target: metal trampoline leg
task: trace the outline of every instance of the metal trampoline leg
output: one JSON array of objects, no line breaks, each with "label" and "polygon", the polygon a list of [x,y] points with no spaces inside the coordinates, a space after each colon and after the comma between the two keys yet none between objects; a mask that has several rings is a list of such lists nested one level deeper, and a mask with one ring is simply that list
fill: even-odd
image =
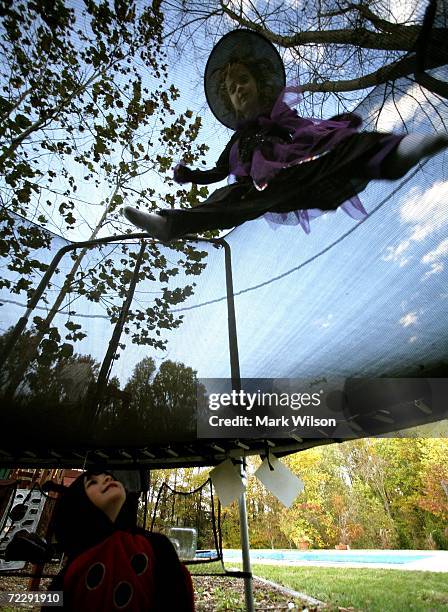
[{"label": "metal trampoline leg", "polygon": [[[226,283],[228,315],[229,350],[232,385],[232,389],[238,391],[241,389],[241,380],[239,362],[237,333],[233,287],[231,256],[230,246],[225,240],[221,240],[225,251]],[[243,563],[243,571],[251,574],[249,538],[245,493],[243,492],[239,499],[240,538],[241,544]],[[252,576],[244,578],[246,608],[247,612],[254,612],[254,605]],[[245,479],[245,467],[244,458],[242,458],[241,471],[241,478]]]},{"label": "metal trampoline leg", "polygon": [[[249,534],[246,505],[246,494],[243,492],[239,499],[240,536],[243,564],[243,571],[246,572],[251,573]],[[252,577],[244,577],[246,612],[254,612],[253,584]],[[241,477],[245,479],[245,467],[244,462],[241,465]]]}]

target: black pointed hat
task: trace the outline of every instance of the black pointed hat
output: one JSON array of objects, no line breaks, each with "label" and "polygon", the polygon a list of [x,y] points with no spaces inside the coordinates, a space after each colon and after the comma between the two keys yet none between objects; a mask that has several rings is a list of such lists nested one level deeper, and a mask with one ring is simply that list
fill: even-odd
[{"label": "black pointed hat", "polygon": [[223,82],[223,70],[228,64],[240,62],[247,65],[253,74],[254,78],[258,81],[258,75],[262,75],[265,89],[269,92],[269,97],[273,102],[285,86],[286,81],[284,65],[278,52],[272,43],[260,34],[248,29],[239,29],[230,32],[220,39],[213,49],[207,62],[204,77],[204,85],[207,101],[215,117],[228,128],[235,129],[238,121],[238,117],[231,105],[230,100],[226,99],[226,94]]}]

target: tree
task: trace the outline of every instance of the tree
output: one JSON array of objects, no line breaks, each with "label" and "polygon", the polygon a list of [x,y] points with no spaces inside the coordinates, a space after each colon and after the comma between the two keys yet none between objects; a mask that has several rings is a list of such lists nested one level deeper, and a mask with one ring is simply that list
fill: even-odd
[{"label": "tree", "polygon": [[[246,499],[248,508],[249,538],[251,546],[255,548],[284,548],[289,546],[290,542],[280,528],[279,518],[284,510],[284,506],[280,503],[276,497],[269,492],[259,480],[251,475],[257,468],[261,461],[249,458],[248,459]],[[237,528],[237,534],[239,537],[239,529]]]},{"label": "tree", "polygon": [[[305,95],[305,107],[310,115],[316,115],[322,104],[332,95],[342,108],[353,108],[355,102],[364,99],[366,89],[415,73],[418,65],[415,51],[422,29],[424,6],[412,2],[396,7],[381,0],[366,3],[360,2],[325,0],[309,3],[282,3],[271,0],[260,2],[209,0],[205,3],[194,0],[186,4],[178,0],[167,0],[164,4],[171,17],[167,34],[173,46],[183,50],[187,41],[198,39],[197,50],[201,55],[206,38],[216,39],[235,27],[247,28],[262,34],[280,48],[290,79],[297,79]],[[446,40],[447,32],[442,10],[439,10],[434,29],[428,40],[429,68],[446,64]],[[204,28],[206,33],[201,39],[199,28]]]},{"label": "tree", "polygon": [[423,493],[419,502],[419,506],[448,522],[448,494],[446,488],[448,481],[448,469],[446,460],[448,451],[448,438],[428,438],[425,442],[422,459],[422,472],[421,476]]},{"label": "tree", "polygon": [[393,548],[397,543],[397,537],[396,526],[392,515],[390,491],[386,484],[386,480],[389,473],[389,464],[379,457],[376,448],[376,440],[362,439],[349,441],[332,449],[326,449],[325,453],[329,461],[335,464],[335,472],[338,476],[338,491],[343,492],[344,504],[336,508],[336,518],[340,523],[340,516],[348,527],[349,534],[348,541],[343,542],[355,547],[366,547]]},{"label": "tree", "polygon": [[[201,121],[188,110],[176,117],[171,105],[178,96],[177,90],[167,82],[167,68],[161,37],[163,18],[158,1],[142,8],[135,2],[88,0],[74,7],[64,1],[37,3],[26,0],[18,3],[0,0],[0,170],[1,226],[0,253],[7,271],[0,283],[13,294],[31,296],[36,280],[46,269],[55,241],[45,227],[56,228],[60,233],[88,231],[83,237],[93,240],[104,232],[119,229],[117,211],[124,201],[154,208],[164,202],[173,204],[172,181],[167,177],[173,159],[183,155],[191,161],[197,160],[206,149],[206,145],[195,145]],[[120,249],[122,256],[104,257],[104,251],[77,250],[55,299],[47,293],[43,299],[52,304],[46,317],[34,317],[37,332],[27,349],[28,362],[36,357],[39,344],[48,340],[77,341],[86,336],[82,324],[70,319],[77,312],[69,305],[80,296],[102,304],[112,323],[116,323],[136,262],[135,247],[122,245]],[[171,329],[181,324],[181,318],[169,310],[192,294],[194,283],[184,282],[176,288],[171,281],[182,271],[188,276],[201,273],[205,254],[189,245],[178,244],[174,247],[179,253],[177,261],[169,263],[156,244],[150,243],[144,252],[139,278],[162,283],[162,292],[149,307],[132,309],[128,314],[129,326],[124,329],[138,343],[164,348],[160,328]],[[176,189],[177,205],[190,206],[196,202],[199,190]],[[55,315],[65,308],[71,312],[64,326],[54,326]],[[10,392],[19,384],[23,371],[17,371]]]},{"label": "tree", "polygon": [[[40,444],[48,445],[49,436],[56,440],[58,444],[73,443],[81,431],[86,430],[92,419],[92,411],[89,404],[90,393],[98,374],[99,364],[89,355],[73,354],[70,344],[60,344],[51,335],[41,346],[36,359],[30,364],[27,359],[27,346],[34,341],[37,332],[34,328],[25,331],[18,340],[9,360],[0,375],[0,390],[3,395],[16,371],[20,370],[24,372],[15,396],[7,402],[3,402],[2,425],[8,433],[8,443],[14,445],[19,436],[22,444],[29,443],[36,447]],[[0,352],[1,352],[12,330],[8,330],[0,339]]]},{"label": "tree", "polygon": [[240,523],[238,502],[234,501],[232,504],[222,509],[221,520],[223,547],[236,549],[240,547]]},{"label": "tree", "polygon": [[[197,534],[197,549],[215,549],[212,518],[213,520],[212,503],[208,478],[208,470],[203,468],[178,468],[169,470],[158,470],[151,482],[151,489],[148,496],[148,512],[154,520],[155,530],[167,533],[170,528],[174,527],[195,529]],[[214,499],[215,519],[217,514],[217,498]],[[158,498],[158,504],[156,509],[156,502]]]},{"label": "tree", "polygon": [[332,489],[332,476],[325,468],[323,460],[323,449],[318,447],[294,455],[288,458],[288,465],[299,477],[304,483],[304,491],[300,494],[291,507],[282,513],[280,521],[280,527],[284,534],[299,548],[304,542],[311,547],[318,548],[324,548],[337,544],[337,527],[328,502],[328,494]]},{"label": "tree", "polygon": [[154,379],[153,385],[154,403],[156,411],[165,411],[166,419],[170,421],[170,427],[177,431],[187,433],[196,430],[196,425],[195,418],[196,410],[197,394],[204,391],[204,387],[197,382],[197,373],[191,368],[181,363],[178,363],[167,360],[162,363]]},{"label": "tree", "polygon": [[139,423],[143,426],[147,425],[150,418],[150,411],[152,411],[154,402],[152,385],[156,370],[156,366],[154,360],[150,357],[145,358],[136,365],[130,378],[125,387],[125,391],[130,394],[130,403],[129,407],[133,414],[134,418],[138,419]]},{"label": "tree", "polygon": [[424,517],[425,530],[427,537],[427,542],[437,548],[448,550],[448,530],[447,526],[448,516],[448,471],[446,459],[448,450],[448,438],[427,438],[422,449],[421,489],[420,494],[416,502],[421,510],[425,510]]},{"label": "tree", "polygon": [[[447,438],[409,438],[395,439],[364,439],[347,441],[342,444],[312,448],[290,456],[284,460],[305,483],[304,489],[289,510],[282,506],[253,475],[260,459],[248,458],[248,475],[246,492],[250,543],[253,548],[283,548],[304,546],[330,548],[342,542],[353,548],[448,548],[446,525],[448,495],[445,493]],[[175,500],[167,490],[162,496],[157,516],[159,526],[171,526],[174,522],[180,526],[192,526],[197,516],[202,516],[205,533],[210,502],[208,495],[187,497],[182,501]],[[179,469],[154,472],[149,504],[154,510],[155,498],[163,481],[179,491],[191,491],[203,483],[206,476],[201,469]],[[222,510],[222,535],[224,548],[239,548],[239,505],[235,502]]]},{"label": "tree", "polygon": [[114,441],[127,439],[134,445],[140,440],[145,447],[152,442],[159,444],[191,439],[197,430],[195,421],[197,394],[204,391],[202,386],[198,383],[195,370],[180,363],[176,363],[169,360],[163,362],[157,371],[154,361],[151,357],[146,357],[136,365],[123,390],[128,399],[125,409],[118,407],[110,434]]}]

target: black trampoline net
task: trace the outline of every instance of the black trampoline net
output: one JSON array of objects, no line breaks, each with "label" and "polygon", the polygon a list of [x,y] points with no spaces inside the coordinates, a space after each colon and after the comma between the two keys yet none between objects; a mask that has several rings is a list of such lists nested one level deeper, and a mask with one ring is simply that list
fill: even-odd
[{"label": "black trampoline net", "polygon": [[[50,462],[80,465],[88,458],[107,458],[118,464],[194,465],[215,463],[233,449],[246,449],[239,441],[198,440],[196,432],[197,378],[231,378],[225,255],[221,242],[181,242],[165,247],[149,239],[133,238],[77,246],[2,208],[1,213],[2,234],[0,307],[2,348],[7,354],[0,374],[2,439],[0,460],[7,464]],[[355,222],[338,211],[312,220],[310,235],[303,234],[293,215],[276,226],[263,219],[241,225],[226,237],[231,250],[240,370],[244,378],[298,378],[307,381],[325,378],[400,376],[447,377],[448,356],[447,306],[448,206],[447,153],[441,153],[419,165],[398,182],[372,182],[360,196],[369,216],[362,222]],[[431,133],[448,130],[447,65],[425,68],[434,89],[418,73],[373,89],[356,111],[363,116],[366,130]],[[32,310],[28,305],[58,250],[67,247]],[[283,453],[330,440],[317,437],[307,442],[287,440]],[[436,19],[437,28],[447,27],[440,11]],[[390,424],[389,432],[406,425],[406,420]],[[422,422],[434,420],[434,415],[422,415]]]},{"label": "black trampoline net", "polygon": [[[44,446],[48,435],[61,446],[70,446],[79,441],[88,448],[100,445],[143,446],[156,442],[167,445],[192,439],[195,433],[196,373],[188,364],[164,358],[169,332],[182,324],[183,313],[175,308],[194,292],[195,281],[190,281],[191,270],[176,250],[155,247],[148,241],[91,246],[70,252],[62,258],[25,329],[13,338],[14,323],[24,313],[27,298],[15,299],[10,292],[2,304],[7,317],[3,324],[2,345],[11,352],[2,372],[3,424],[8,431],[19,433],[25,444]],[[213,244],[203,243],[204,251],[192,246],[185,249],[200,261],[208,261],[207,270],[225,286],[221,252]],[[56,251],[64,245],[58,237],[50,236],[48,248],[39,250],[40,261],[47,267]],[[226,309],[222,308],[221,326],[226,326]],[[16,281],[13,275],[8,273],[4,283]],[[150,257],[154,266],[151,270],[147,263]],[[16,218],[16,224],[30,225]],[[176,278],[175,282],[170,281],[171,272]],[[224,355],[228,347],[222,346]]]}]

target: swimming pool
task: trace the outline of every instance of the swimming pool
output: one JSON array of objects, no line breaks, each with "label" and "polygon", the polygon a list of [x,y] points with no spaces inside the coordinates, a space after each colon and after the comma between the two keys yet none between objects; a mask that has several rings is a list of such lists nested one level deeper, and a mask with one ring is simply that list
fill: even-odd
[{"label": "swimming pool", "polygon": [[[258,550],[254,549],[250,551],[250,557],[252,562],[262,561],[305,562],[340,564],[359,564],[403,565],[419,561],[424,560],[433,555],[433,551],[368,550],[347,550],[343,551],[333,550],[312,550],[308,551],[292,550],[268,550],[270,549]],[[224,550],[224,561],[241,561],[241,550]]]}]

